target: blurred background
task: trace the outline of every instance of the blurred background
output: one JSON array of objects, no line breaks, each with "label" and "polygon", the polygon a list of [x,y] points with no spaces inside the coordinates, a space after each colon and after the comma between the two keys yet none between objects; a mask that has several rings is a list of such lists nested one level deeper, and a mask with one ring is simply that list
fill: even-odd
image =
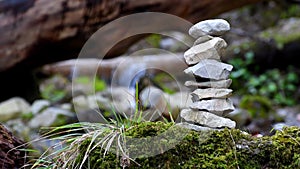
[{"label": "blurred background", "polygon": [[[176,15],[194,23],[207,19],[222,18],[228,21],[231,25],[231,30],[223,36],[228,45],[223,61],[235,66],[230,77],[233,81],[230,87],[234,91],[231,97],[237,110],[227,116],[235,120],[238,128],[246,131],[254,135],[270,135],[284,126],[300,126],[299,75],[300,71],[298,59],[300,51],[300,1],[294,0],[217,0],[181,0],[176,2],[169,0],[151,0],[147,1],[129,0],[103,1],[79,0],[0,0],[0,101],[0,121],[18,136],[27,141],[39,137],[39,131],[41,127],[57,126],[80,121],[100,122],[104,119],[98,113],[107,118],[114,118],[115,112],[125,118],[131,116],[137,107],[144,112],[144,119],[158,121],[176,119],[180,110],[188,106],[190,98],[189,94],[192,90],[179,83],[178,79],[183,83],[187,78],[182,72],[187,66],[182,61],[184,52],[190,48],[180,41],[193,43],[194,39],[187,35],[179,32],[167,32],[177,39],[158,34],[142,34],[123,40],[107,53],[100,65],[96,59],[84,59],[78,61],[79,73],[74,70],[75,63],[81,49],[88,38],[97,30],[104,25],[122,16],[142,12],[161,12]],[[121,25],[108,33],[104,43],[124,32]],[[95,78],[90,78],[89,69],[98,66]],[[153,92],[150,97],[145,96],[151,88]],[[41,148],[46,145],[36,145]],[[91,91],[91,82],[93,87]]]}]

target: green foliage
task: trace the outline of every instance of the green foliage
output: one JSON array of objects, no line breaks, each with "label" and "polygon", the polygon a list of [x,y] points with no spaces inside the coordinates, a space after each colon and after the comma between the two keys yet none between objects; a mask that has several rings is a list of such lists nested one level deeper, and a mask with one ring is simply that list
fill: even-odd
[{"label": "green foliage", "polygon": [[296,17],[300,17],[300,6],[298,5],[291,5],[286,8],[288,9],[283,10],[280,16],[282,19],[287,18]]},{"label": "green foliage", "polygon": [[283,49],[284,45],[289,43],[300,39],[300,33],[298,31],[294,31],[290,30],[290,32],[288,34],[274,31],[275,30],[268,30],[261,32],[261,37],[267,39],[274,39],[276,43],[276,47],[279,49]]},{"label": "green foliage", "polygon": [[23,113],[21,116],[22,120],[28,121],[34,117],[33,113],[31,112],[27,112],[29,113]]},{"label": "green foliage", "polygon": [[[232,87],[241,94],[245,93],[253,95],[257,95],[269,98],[272,102],[272,103],[276,105],[289,106],[296,104],[297,99],[296,95],[297,88],[299,81],[298,75],[294,72],[296,72],[294,67],[290,67],[285,71],[277,69],[271,69],[264,72],[265,73],[258,74],[259,67],[253,65],[253,61],[254,55],[251,51],[245,54],[245,60],[238,58],[233,59],[228,62],[233,65],[235,69],[232,73],[231,77],[233,81]],[[252,70],[249,69],[252,67]]]},{"label": "green foliage", "polygon": [[52,101],[50,102],[55,102],[59,101],[64,98],[67,94],[67,92],[65,90],[61,89],[57,89],[54,84],[50,84],[48,85],[44,88],[45,89],[41,91],[41,97],[44,99]]},{"label": "green foliage", "polygon": [[75,83],[86,85],[87,85],[92,82],[94,82],[94,86],[95,92],[97,92],[105,90],[107,86],[106,87],[106,82],[98,77],[96,77],[93,79],[89,78],[91,77],[85,76],[80,76],[82,77],[78,77],[74,79],[75,81]]},{"label": "green foliage", "polygon": [[[248,134],[236,129],[225,129],[222,131],[205,131],[199,132],[191,131],[187,133],[183,140],[173,148],[156,156],[147,157],[147,151],[145,151],[145,156],[134,159],[136,161],[129,164],[128,168],[220,168],[225,169],[242,168],[249,169],[258,168],[299,168],[300,138],[300,129],[296,127],[284,128],[283,132],[278,130],[274,136],[265,136],[261,138],[252,137]],[[109,152],[103,158],[103,149],[99,146],[89,154],[89,163],[92,168],[122,168],[120,158],[113,152]],[[145,122],[128,130],[125,134],[129,137],[140,138],[144,138],[162,133],[174,125],[162,123]],[[140,152],[148,145],[141,142],[129,150],[139,149]],[[80,152],[85,154],[86,148],[89,144],[89,138],[86,142],[80,146]],[[157,143],[157,147],[163,147],[165,143],[171,143],[173,139],[163,140]],[[177,132],[174,132],[173,138],[182,132],[183,128],[177,126]],[[87,169],[88,162],[84,165]],[[78,156],[80,160],[83,156]]]},{"label": "green foliage", "polygon": [[[125,160],[129,160],[127,168],[212,168],[229,169],[240,168],[249,169],[258,168],[277,168],[281,169],[300,168],[299,158],[300,150],[300,128],[296,127],[286,127],[282,131],[278,131],[272,136],[265,136],[261,138],[254,137],[238,129],[225,129],[221,131],[213,130],[203,131],[197,132],[183,128],[172,123],[154,122],[143,122],[126,129],[115,128],[109,125],[104,125],[96,123],[77,123],[54,128],[52,132],[58,132],[59,134],[56,139],[67,145],[60,149],[50,156],[38,159],[32,168],[87,168],[91,169],[102,168],[122,168],[122,164]],[[173,147],[154,156],[147,154],[154,149],[161,150],[170,145]],[[140,138],[132,140],[138,140],[126,148],[126,141],[132,138]],[[147,138],[158,136],[162,136],[153,142],[147,142]],[[132,159],[130,155],[134,154],[139,151],[142,155]],[[85,134],[79,133],[81,131],[88,131]],[[181,136],[184,132],[184,137]],[[171,129],[173,131],[168,133]]]},{"label": "green foliage", "polygon": [[240,107],[244,109],[248,110],[253,118],[266,118],[269,116],[267,115],[272,109],[272,105],[269,99],[265,97],[256,95],[244,95],[240,103]]},{"label": "green foliage", "polygon": [[153,34],[151,35],[146,38],[146,42],[148,42],[151,46],[155,48],[159,48],[160,46],[160,41],[162,40],[162,36],[158,34]]}]

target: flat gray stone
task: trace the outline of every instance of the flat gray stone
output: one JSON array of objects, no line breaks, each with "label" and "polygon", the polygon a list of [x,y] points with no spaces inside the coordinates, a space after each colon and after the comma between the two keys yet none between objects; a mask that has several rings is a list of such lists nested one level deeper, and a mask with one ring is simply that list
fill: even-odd
[{"label": "flat gray stone", "polygon": [[218,99],[204,100],[192,103],[190,106],[190,108],[198,110],[206,110],[216,115],[221,116],[226,116],[226,115],[234,110],[234,108],[233,104],[231,100],[227,98],[228,99]]},{"label": "flat gray stone", "polygon": [[214,60],[210,59],[207,59],[203,60],[197,64],[184,70],[184,72],[188,74],[197,76],[202,78],[206,78],[216,80],[223,80],[228,79],[228,78],[233,67],[232,65],[227,64]]},{"label": "flat gray stone", "polygon": [[230,89],[222,89],[212,88],[208,88],[206,89],[197,89],[191,93],[192,97],[192,99],[194,102],[199,101],[203,99],[214,98],[227,98],[232,94],[232,90]]},{"label": "flat gray stone", "polygon": [[47,108],[51,105],[50,101],[46,100],[35,100],[31,106],[31,112],[35,115],[42,111],[43,109]]},{"label": "flat gray stone", "polygon": [[197,87],[204,88],[202,87],[218,88],[227,88],[231,85],[232,81],[231,79],[225,79],[227,80],[214,81],[212,80],[207,82],[203,82],[187,81],[185,82],[185,86],[190,87]]},{"label": "flat gray stone", "polygon": [[76,116],[77,115],[73,113],[59,108],[53,107],[49,107],[40,113],[35,116],[35,117],[30,120],[28,124],[30,128],[48,127],[55,123],[57,121],[59,121],[59,118],[63,118],[58,116],[60,115],[71,118]]},{"label": "flat gray stone", "polygon": [[184,57],[187,64],[190,65],[195,64],[202,60],[206,59],[210,59],[221,60],[221,56],[222,56],[227,46],[227,44],[223,39],[218,37],[214,37],[214,38],[208,41],[197,45],[192,47],[184,53]]},{"label": "flat gray stone", "polygon": [[199,44],[204,43],[208,41],[213,39],[213,37],[208,35],[205,35],[200,37],[194,42],[193,46],[195,46]]},{"label": "flat gray stone", "polygon": [[205,111],[197,111],[189,109],[183,109],[180,114],[181,117],[187,121],[189,121],[194,122],[207,127],[216,128],[228,127],[229,128],[235,128],[236,124],[235,122],[227,118],[221,117]]},{"label": "flat gray stone", "polygon": [[209,19],[211,20],[206,20],[199,22],[193,26],[189,29],[189,33],[192,37],[197,38],[201,36],[207,35],[218,36],[222,35],[226,32],[230,30],[230,25],[226,20],[220,19]]}]

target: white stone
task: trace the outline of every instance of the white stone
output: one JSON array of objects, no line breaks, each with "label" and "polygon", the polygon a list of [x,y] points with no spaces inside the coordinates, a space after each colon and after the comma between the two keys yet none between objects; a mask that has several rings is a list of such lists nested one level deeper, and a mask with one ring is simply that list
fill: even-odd
[{"label": "white stone", "polygon": [[198,87],[202,88],[203,87],[220,88],[227,88],[231,85],[232,81],[231,79],[225,79],[227,80],[214,81],[212,80],[207,82],[203,82],[187,81],[185,82],[185,86],[190,87]]},{"label": "white stone", "polygon": [[186,120],[187,121],[189,121],[197,123],[206,127],[219,128],[226,127],[231,128],[235,128],[236,124],[235,122],[227,118],[221,117],[205,111],[197,111],[189,109],[183,109],[180,114],[182,118]]},{"label": "white stone", "polygon": [[65,110],[70,111],[72,110],[72,104],[68,103],[64,103],[60,105],[60,108]]},{"label": "white stone", "polygon": [[191,93],[192,97],[192,99],[194,102],[197,101],[204,99],[213,98],[227,98],[232,94],[232,90],[230,89],[222,89],[212,88],[208,88],[206,89],[197,89]]},{"label": "white stone", "polygon": [[23,113],[29,113],[30,111],[30,106],[28,102],[22,98],[16,97],[15,97],[1,103],[0,104],[0,122],[4,122],[18,117]]},{"label": "white stone", "polygon": [[50,106],[51,102],[50,104],[50,101],[46,100],[35,100],[32,105],[31,107],[31,111],[34,115],[39,113],[40,112],[44,109]]},{"label": "white stone", "polygon": [[224,116],[233,111],[234,109],[234,108],[233,104],[231,100],[227,98],[228,99],[218,99],[204,100],[192,103],[190,106],[190,108],[200,110],[206,110],[216,115],[220,116]]},{"label": "white stone", "polygon": [[74,113],[58,108],[53,107],[49,107],[40,113],[35,116],[34,118],[29,121],[29,125],[31,128],[48,127],[55,123],[58,118],[59,115],[62,115],[70,117],[74,117],[75,115]]},{"label": "white stone", "polygon": [[199,22],[193,26],[189,29],[189,33],[192,37],[197,38],[201,36],[208,35],[219,36],[230,30],[230,25],[226,20],[220,19],[209,19],[211,20],[206,20]]},{"label": "white stone", "polygon": [[204,43],[208,41],[213,39],[213,37],[208,35],[205,35],[200,37],[194,42],[193,46],[195,46],[199,44]]},{"label": "white stone", "polygon": [[190,65],[195,64],[202,60],[207,59],[211,59],[220,60],[227,46],[227,44],[223,39],[218,37],[214,37],[214,38],[204,43],[202,43],[192,47],[184,53],[184,57],[187,64]]},{"label": "white stone", "polygon": [[203,60],[197,64],[184,70],[184,72],[188,74],[197,76],[202,78],[206,78],[216,80],[221,80],[228,79],[228,78],[233,67],[232,65],[227,64],[214,60],[210,59],[207,59]]}]

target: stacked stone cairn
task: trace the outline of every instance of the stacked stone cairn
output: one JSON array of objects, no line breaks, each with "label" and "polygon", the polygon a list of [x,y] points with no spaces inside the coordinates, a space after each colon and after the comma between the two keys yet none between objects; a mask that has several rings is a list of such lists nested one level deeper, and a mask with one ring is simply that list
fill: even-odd
[{"label": "stacked stone cairn", "polygon": [[228,97],[232,94],[232,90],[227,88],[231,85],[232,80],[228,78],[233,67],[234,66],[221,62],[221,56],[224,55],[225,49],[227,47],[227,43],[221,38],[219,36],[230,30],[230,26],[228,22],[222,19],[213,19],[199,22],[190,28],[189,33],[191,36],[197,39],[192,47],[183,54],[186,62],[189,66],[184,72],[195,77],[196,81],[186,81],[185,84],[188,87],[197,88],[191,94],[193,103],[189,107],[188,109],[184,109],[180,112],[180,116],[187,121],[186,125],[193,129],[197,128],[196,130],[208,129],[235,128],[236,123],[225,116],[234,110],[233,102]]}]

